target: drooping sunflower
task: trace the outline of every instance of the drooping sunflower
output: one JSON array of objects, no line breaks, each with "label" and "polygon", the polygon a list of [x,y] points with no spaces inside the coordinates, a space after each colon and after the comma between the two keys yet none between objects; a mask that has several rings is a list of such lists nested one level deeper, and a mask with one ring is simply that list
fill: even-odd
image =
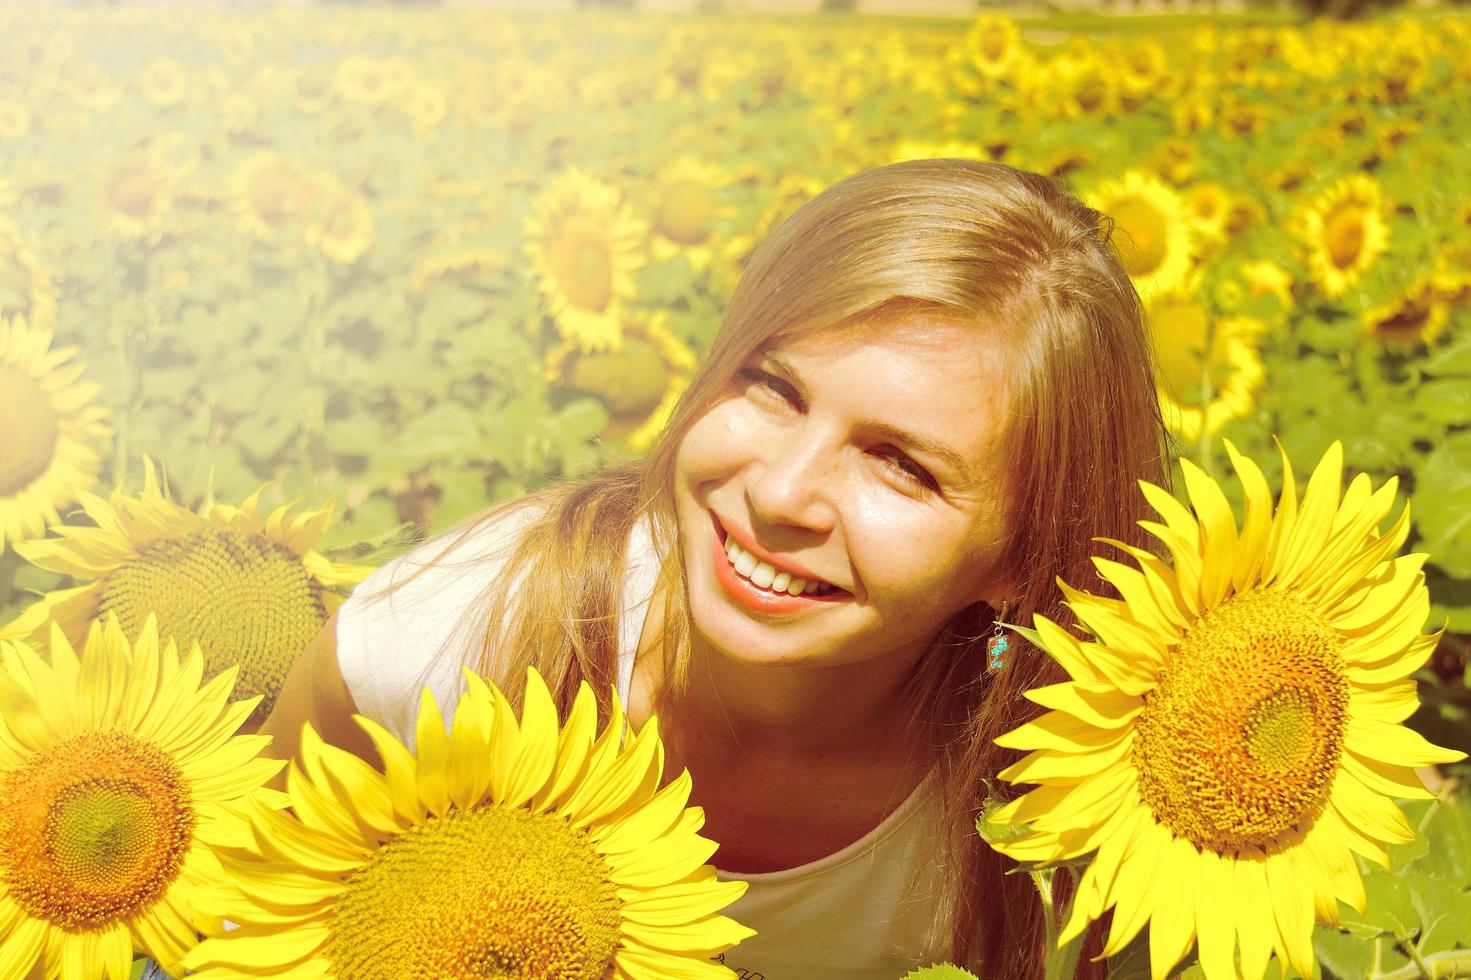
[{"label": "drooping sunflower", "polygon": [[1115,224],[1113,237],[1125,270],[1146,298],[1151,293],[1168,291],[1180,285],[1191,270],[1195,249],[1189,214],[1178,193],[1153,176],[1139,171],[1129,171],[1120,180],[1104,183],[1089,196],[1088,204],[1112,218]]},{"label": "drooping sunflower", "polygon": [[644,264],[643,248],[648,226],[634,217],[617,189],[574,169],[554,178],[534,204],[535,213],[525,220],[525,252],[542,295],[560,333],[587,352],[616,349],[620,340],[619,320],[623,304],[637,295],[631,274]]},{"label": "drooping sunflower", "polygon": [[663,310],[623,322],[624,342],[616,352],[587,354],[581,352],[568,340],[549,351],[545,359],[547,380],[601,397],[609,410],[610,420],[603,434],[627,442],[634,451],[644,451],[664,427],[696,366],[696,357],[688,345],[668,329]]},{"label": "drooping sunflower", "polygon": [[96,403],[97,384],[80,380],[84,365],[69,362],[76,352],[76,347],[51,349],[52,331],[29,327],[24,317],[0,317],[0,431],[6,434],[0,441],[0,552],[6,546],[44,533],[46,524],[60,521],[58,509],[74,500],[77,490],[95,483],[110,432],[105,423],[107,410]]},{"label": "drooping sunflower", "polygon": [[729,173],[717,166],[689,156],[680,156],[659,173],[650,196],[650,247],[654,260],[664,260],[679,254],[685,255],[694,269],[703,270],[710,265],[720,223],[734,212],[734,207],[720,197],[721,192],[733,182]]},{"label": "drooping sunflower", "polygon": [[58,289],[46,268],[27,245],[19,227],[0,216],[0,318],[17,316],[24,317],[34,330],[50,331],[57,325],[57,309]]},{"label": "drooping sunflower", "polygon": [[383,774],[305,729],[300,756],[287,775],[295,817],[258,805],[253,812],[254,844],[225,855],[224,869],[242,898],[226,915],[240,927],[199,945],[184,962],[200,980],[220,980],[283,975],[373,980],[404,977],[647,978],[732,978],[732,970],[708,960],[753,933],[718,912],[744,892],[745,882],[719,882],[707,862],[716,844],[699,836],[704,811],[685,807],[691,787],[687,771],[659,790],[664,757],[655,719],[624,742],[625,715],[614,693],[611,720],[599,736],[592,688],[582,684],[565,726],[559,730],[556,708],[539,674],[530,669],[520,724],[505,697],[470,671],[449,731],[430,690],[421,697],[414,753],[370,719],[356,717],[386,763]]},{"label": "drooping sunflower", "polygon": [[1340,180],[1328,188],[1298,215],[1298,233],[1307,248],[1308,276],[1327,297],[1338,298],[1388,249],[1389,234],[1378,184],[1368,174],[1356,173]]},{"label": "drooping sunflower", "polygon": [[127,633],[134,634],[155,614],[161,636],[184,645],[200,644],[210,676],[239,664],[241,697],[262,697],[252,724],[261,721],[272,707],[291,665],[343,599],[333,588],[356,583],[372,570],[366,566],[336,563],[312,549],[332,523],[332,503],[292,515],[286,504],[265,515],[259,511],[262,488],[238,507],[208,501],[198,514],[172,501],[161,489],[152,464],[148,463],[143,490],[136,498],[114,491],[109,501],[82,490],[75,495],[96,527],[63,525],[53,528],[59,536],[17,544],[17,553],[37,566],[90,582],[45,594],[0,631],[0,637],[43,639],[52,619],[78,644],[93,621],[114,613]]},{"label": "drooping sunflower", "polygon": [[1364,311],[1361,317],[1361,334],[1389,347],[1411,348],[1432,345],[1444,331],[1449,321],[1450,309],[1438,291],[1432,273],[1419,277],[1386,302]]},{"label": "drooping sunflower", "polygon": [[1162,414],[1168,428],[1188,444],[1217,431],[1228,421],[1248,414],[1266,374],[1257,348],[1265,325],[1249,317],[1214,317],[1197,289],[1188,286],[1153,296],[1147,305],[1149,325],[1157,358],[1157,375]]},{"label": "drooping sunflower", "polygon": [[215,849],[248,842],[249,824],[240,816],[245,798],[260,791],[264,806],[276,805],[262,788],[282,764],[259,755],[268,737],[236,734],[255,702],[231,700],[233,669],[202,684],[203,660],[196,647],[180,660],[174,644],[161,644],[150,619],[132,643],[114,618],[89,630],[80,658],[60,630],[52,632],[49,661],[24,644],[0,640],[0,700],[4,706],[0,737],[0,958],[0,977],[23,977],[38,963],[49,977],[127,979],[136,948],[179,976],[181,956],[197,942],[196,930],[212,921],[200,896],[223,876]]},{"label": "drooping sunflower", "polygon": [[1418,632],[1430,611],[1421,555],[1394,557],[1410,532],[1407,506],[1385,534],[1378,528],[1395,503],[1395,479],[1374,490],[1367,475],[1356,476],[1341,497],[1342,449],[1336,442],[1319,462],[1300,501],[1285,452],[1283,486],[1275,511],[1264,475],[1228,443],[1226,447],[1246,495],[1240,528],[1220,486],[1187,460],[1182,463],[1192,511],[1158,486],[1141,484],[1162,522],[1141,522],[1173,555],[1173,566],[1143,549],[1119,545],[1138,566],[1098,558],[1094,562],[1123,598],[1114,600],[1063,587],[1068,603],[1093,638],[1081,641],[1040,616],[1038,640],[1072,679],[1027,694],[1050,712],[997,740],[1029,753],[1001,777],[1039,786],[999,811],[992,822],[1028,826],[1028,832],[991,843],[1016,860],[1045,864],[1092,856],[1060,940],[1066,943],[1111,908],[1113,925],[1103,955],[1120,951],[1148,923],[1153,977],[1160,980],[1196,943],[1207,978],[1261,977],[1272,952],[1304,976],[1313,976],[1313,918],[1336,924],[1338,900],[1361,910],[1365,899],[1355,853],[1388,867],[1386,843],[1410,841],[1414,834],[1390,797],[1430,798],[1414,768],[1463,759],[1463,753],[1434,746],[1402,723],[1419,705],[1411,675],[1429,657],[1440,635]]}]

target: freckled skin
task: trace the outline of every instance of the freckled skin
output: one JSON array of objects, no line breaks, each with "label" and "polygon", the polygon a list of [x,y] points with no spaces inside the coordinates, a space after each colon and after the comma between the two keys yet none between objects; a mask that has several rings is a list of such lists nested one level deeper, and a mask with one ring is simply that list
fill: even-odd
[{"label": "freckled skin", "polygon": [[[743,365],[770,373],[798,392],[797,396],[738,375],[688,432],[677,455],[675,497],[695,637],[729,658],[751,663],[833,667],[888,656],[915,657],[947,618],[978,599],[999,600],[1005,462],[996,451],[1005,417],[999,340],[989,328],[909,317],[802,335],[775,348],[796,374],[791,375],[756,356]],[[710,562],[711,512],[751,535],[762,548],[800,564],[853,596],[794,616],[762,616],[734,603],[715,579]],[[971,481],[934,456],[906,447],[860,424],[868,418],[924,436],[957,452],[973,471]],[[930,490],[906,477],[903,466],[920,465],[939,486]]]}]

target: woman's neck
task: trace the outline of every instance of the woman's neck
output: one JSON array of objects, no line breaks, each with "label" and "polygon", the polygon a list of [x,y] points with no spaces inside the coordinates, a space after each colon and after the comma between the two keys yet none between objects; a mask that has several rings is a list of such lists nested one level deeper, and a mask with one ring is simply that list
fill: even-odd
[{"label": "woman's neck", "polygon": [[662,596],[654,596],[639,645],[629,712],[636,726],[657,713],[662,728],[688,744],[697,741],[708,751],[783,760],[891,759],[896,753],[911,758],[918,742],[913,722],[906,716],[905,688],[923,648],[857,663],[828,666],[775,666],[738,661],[692,636],[687,685],[676,694],[665,683],[659,625],[663,619]]}]

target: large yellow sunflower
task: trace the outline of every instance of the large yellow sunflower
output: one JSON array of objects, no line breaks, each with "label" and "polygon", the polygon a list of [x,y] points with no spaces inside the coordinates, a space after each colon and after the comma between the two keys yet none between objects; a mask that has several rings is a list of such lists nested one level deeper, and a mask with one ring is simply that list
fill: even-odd
[{"label": "large yellow sunflower", "polygon": [[1247,317],[1214,317],[1196,288],[1187,286],[1151,297],[1147,307],[1149,324],[1156,353],[1157,375],[1162,414],[1168,427],[1188,443],[1218,431],[1228,421],[1248,414],[1265,376],[1257,345],[1266,325]]},{"label": "large yellow sunflower", "polygon": [[108,412],[95,403],[98,385],[80,380],[84,365],[67,363],[77,351],[74,347],[51,349],[52,331],[30,328],[23,317],[0,317],[0,432],[6,433],[0,440],[0,547],[44,533],[47,522],[59,522],[58,508],[72,502],[78,489],[92,486],[101,467],[103,450],[111,434],[104,423]]},{"label": "large yellow sunflower", "polygon": [[0,736],[0,954],[0,976],[19,979],[40,963],[47,977],[127,979],[135,949],[143,951],[178,976],[180,956],[197,941],[196,930],[212,922],[201,896],[223,876],[215,849],[248,842],[249,825],[241,816],[244,798],[260,791],[264,806],[276,805],[263,787],[282,763],[258,756],[270,738],[235,734],[255,706],[252,700],[231,702],[233,669],[202,684],[203,659],[195,647],[181,661],[173,644],[162,645],[150,619],[132,644],[114,618],[90,629],[80,658],[59,630],[52,632],[49,662],[24,644],[0,640],[0,701],[4,707]]},{"label": "large yellow sunflower", "polygon": [[561,334],[586,351],[616,349],[621,339],[619,321],[623,303],[636,296],[632,273],[645,263],[642,250],[648,226],[631,215],[618,190],[575,169],[556,177],[534,203],[535,213],[525,221],[525,251],[543,298]]},{"label": "large yellow sunflower", "polygon": [[259,513],[260,490],[238,507],[210,502],[197,514],[169,499],[161,489],[151,463],[146,466],[144,490],[135,498],[115,491],[109,501],[82,490],[76,495],[94,526],[55,527],[58,537],[17,544],[17,553],[37,566],[90,582],[45,594],[0,631],[0,637],[42,639],[52,618],[76,644],[94,620],[115,613],[127,633],[136,634],[150,615],[157,615],[161,635],[184,644],[200,644],[210,676],[238,664],[242,697],[262,696],[252,725],[269,713],[292,663],[343,599],[332,587],[357,583],[371,571],[370,567],[335,563],[313,549],[332,522],[333,505],[291,515],[284,505],[265,515]]},{"label": "large yellow sunflower", "polygon": [[465,978],[490,976],[576,980],[734,977],[729,969],[708,959],[754,933],[718,912],[744,893],[745,882],[719,882],[707,861],[717,846],[699,835],[704,811],[685,807],[691,787],[687,770],[660,790],[664,754],[654,719],[625,743],[625,718],[615,692],[609,724],[599,736],[593,691],[583,683],[566,724],[559,732],[556,707],[537,672],[529,670],[521,723],[502,694],[470,672],[449,731],[429,689],[422,696],[416,729],[416,755],[370,719],[356,717],[386,763],[383,774],[304,729],[300,765],[292,764],[287,781],[295,818],[260,805],[253,814],[255,845],[226,854],[223,866],[242,897],[227,915],[239,928],[203,943],[184,961],[200,980],[285,976],[396,980],[405,977]]},{"label": "large yellow sunflower", "polygon": [[1430,610],[1421,554],[1394,558],[1409,533],[1408,506],[1385,534],[1378,527],[1394,505],[1395,479],[1374,491],[1366,474],[1354,478],[1341,498],[1342,450],[1335,442],[1317,465],[1300,502],[1285,452],[1282,494],[1275,508],[1259,467],[1226,445],[1245,493],[1245,517],[1239,529],[1221,487],[1187,460],[1182,463],[1193,512],[1160,487],[1142,485],[1163,523],[1141,522],[1173,555],[1173,568],[1146,550],[1120,545],[1139,567],[1099,558],[1094,562],[1123,598],[1110,599],[1063,587],[1068,602],[1093,639],[1083,642],[1039,616],[1038,640],[1073,679],[1027,694],[1050,712],[997,740],[1029,754],[1001,774],[1008,781],[1040,785],[998,812],[1001,824],[1029,824],[1028,832],[992,844],[1018,861],[1047,864],[1092,856],[1059,941],[1067,942],[1111,908],[1113,925],[1103,955],[1114,955],[1148,923],[1153,977],[1162,979],[1198,939],[1198,956],[1208,978],[1261,977],[1272,952],[1304,976],[1313,976],[1313,918],[1336,924],[1338,900],[1361,910],[1365,898],[1354,854],[1388,867],[1386,843],[1410,841],[1414,834],[1390,797],[1429,798],[1414,767],[1459,760],[1463,753],[1435,746],[1401,724],[1419,705],[1411,673],[1426,661],[1440,636],[1418,632]]},{"label": "large yellow sunflower", "polygon": [[1341,179],[1326,190],[1298,215],[1298,232],[1307,247],[1308,276],[1329,298],[1338,298],[1388,249],[1389,234],[1378,185],[1369,175],[1358,173]]},{"label": "large yellow sunflower", "polygon": [[1129,171],[1120,180],[1104,183],[1089,196],[1088,203],[1114,220],[1113,238],[1125,269],[1141,292],[1146,294],[1167,291],[1181,284],[1191,270],[1195,250],[1189,213],[1179,194],[1154,176],[1138,171]]}]

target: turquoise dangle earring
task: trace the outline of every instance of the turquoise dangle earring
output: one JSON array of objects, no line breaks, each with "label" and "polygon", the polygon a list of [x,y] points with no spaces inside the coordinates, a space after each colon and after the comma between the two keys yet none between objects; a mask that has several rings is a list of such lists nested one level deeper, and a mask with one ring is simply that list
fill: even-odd
[{"label": "turquoise dangle earring", "polygon": [[1008,635],[999,624],[1006,619],[1009,602],[1003,602],[1003,607],[994,624],[993,634],[987,640],[988,671],[993,672],[1002,670],[1007,666],[1008,660],[1007,656],[1010,644]]}]

